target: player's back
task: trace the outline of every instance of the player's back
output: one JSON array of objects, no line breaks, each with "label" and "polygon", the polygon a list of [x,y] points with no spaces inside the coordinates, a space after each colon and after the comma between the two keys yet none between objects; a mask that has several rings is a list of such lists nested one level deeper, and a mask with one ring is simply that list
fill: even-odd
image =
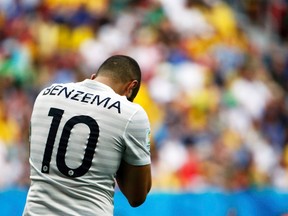
[{"label": "player's back", "polygon": [[125,98],[117,94],[108,86],[92,80],[87,80],[77,83],[55,84],[43,90],[38,96],[35,102],[31,120],[30,153],[31,177],[31,185],[28,195],[24,215],[113,215],[114,176],[119,166],[121,159],[126,148],[124,139],[127,127],[134,117],[135,123],[147,127],[147,117],[141,107],[130,102]]}]

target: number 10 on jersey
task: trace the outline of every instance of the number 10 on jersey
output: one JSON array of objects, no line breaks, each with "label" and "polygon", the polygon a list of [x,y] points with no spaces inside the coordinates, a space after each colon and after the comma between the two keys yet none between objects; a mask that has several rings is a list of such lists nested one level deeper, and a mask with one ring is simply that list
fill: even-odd
[{"label": "number 10 on jersey", "polygon": [[[56,164],[59,171],[64,175],[68,177],[77,177],[85,175],[91,167],[99,135],[99,127],[95,119],[89,116],[85,115],[79,115],[71,118],[64,124],[60,138],[56,158]],[[75,125],[80,123],[85,124],[89,127],[90,131],[89,135],[88,140],[83,140],[83,142],[86,142],[86,146],[82,162],[79,167],[75,168],[75,169],[68,167],[65,160],[65,156],[67,151],[67,147],[69,143],[69,139],[72,130]],[[41,173],[49,173],[52,154],[57,133],[59,130],[59,126],[64,113],[64,110],[56,108],[50,108],[48,116],[53,117],[50,127],[46,143],[42,164]],[[80,145],[84,143],[79,143]]]}]

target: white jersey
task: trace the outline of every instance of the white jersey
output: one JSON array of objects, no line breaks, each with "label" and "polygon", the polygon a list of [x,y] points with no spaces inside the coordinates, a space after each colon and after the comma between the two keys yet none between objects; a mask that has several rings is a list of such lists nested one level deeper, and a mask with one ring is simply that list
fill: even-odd
[{"label": "white jersey", "polygon": [[31,119],[30,149],[31,183],[23,215],[28,216],[62,215],[69,216],[88,216],[92,215],[100,216],[113,215],[114,201],[115,175],[122,158],[128,163],[137,166],[150,164],[150,126],[147,115],[141,106],[130,102],[123,96],[118,95],[109,87],[97,81],[87,79],[82,82],[63,84],[55,84],[41,91],[35,102]]}]

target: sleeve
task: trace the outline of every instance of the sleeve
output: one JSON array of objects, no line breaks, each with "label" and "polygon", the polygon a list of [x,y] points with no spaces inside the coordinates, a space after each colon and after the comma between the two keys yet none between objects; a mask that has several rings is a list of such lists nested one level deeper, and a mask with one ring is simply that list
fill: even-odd
[{"label": "sleeve", "polygon": [[125,149],[124,154],[124,158],[123,158],[128,164],[136,166],[146,165],[151,163],[150,150],[150,125],[148,117],[146,113],[142,107],[129,119],[124,135]]}]

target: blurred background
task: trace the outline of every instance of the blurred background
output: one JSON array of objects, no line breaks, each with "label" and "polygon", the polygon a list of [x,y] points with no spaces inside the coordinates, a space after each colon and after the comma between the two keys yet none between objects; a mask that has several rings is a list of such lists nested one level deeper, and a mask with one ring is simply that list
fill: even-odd
[{"label": "blurred background", "polygon": [[113,54],[124,54],[132,56],[139,62],[143,75],[142,87],[135,102],[141,104],[147,112],[151,122],[152,132],[151,152],[152,156],[153,188],[144,205],[135,209],[130,208],[122,194],[117,190],[115,197],[115,215],[121,216],[136,215],[186,216],[190,215],[237,216],[281,216],[288,215],[288,71],[288,0],[119,0],[0,0],[0,216],[21,215],[29,185],[29,122],[34,100],[40,90],[54,82],[76,82],[90,77],[104,60]]}]

